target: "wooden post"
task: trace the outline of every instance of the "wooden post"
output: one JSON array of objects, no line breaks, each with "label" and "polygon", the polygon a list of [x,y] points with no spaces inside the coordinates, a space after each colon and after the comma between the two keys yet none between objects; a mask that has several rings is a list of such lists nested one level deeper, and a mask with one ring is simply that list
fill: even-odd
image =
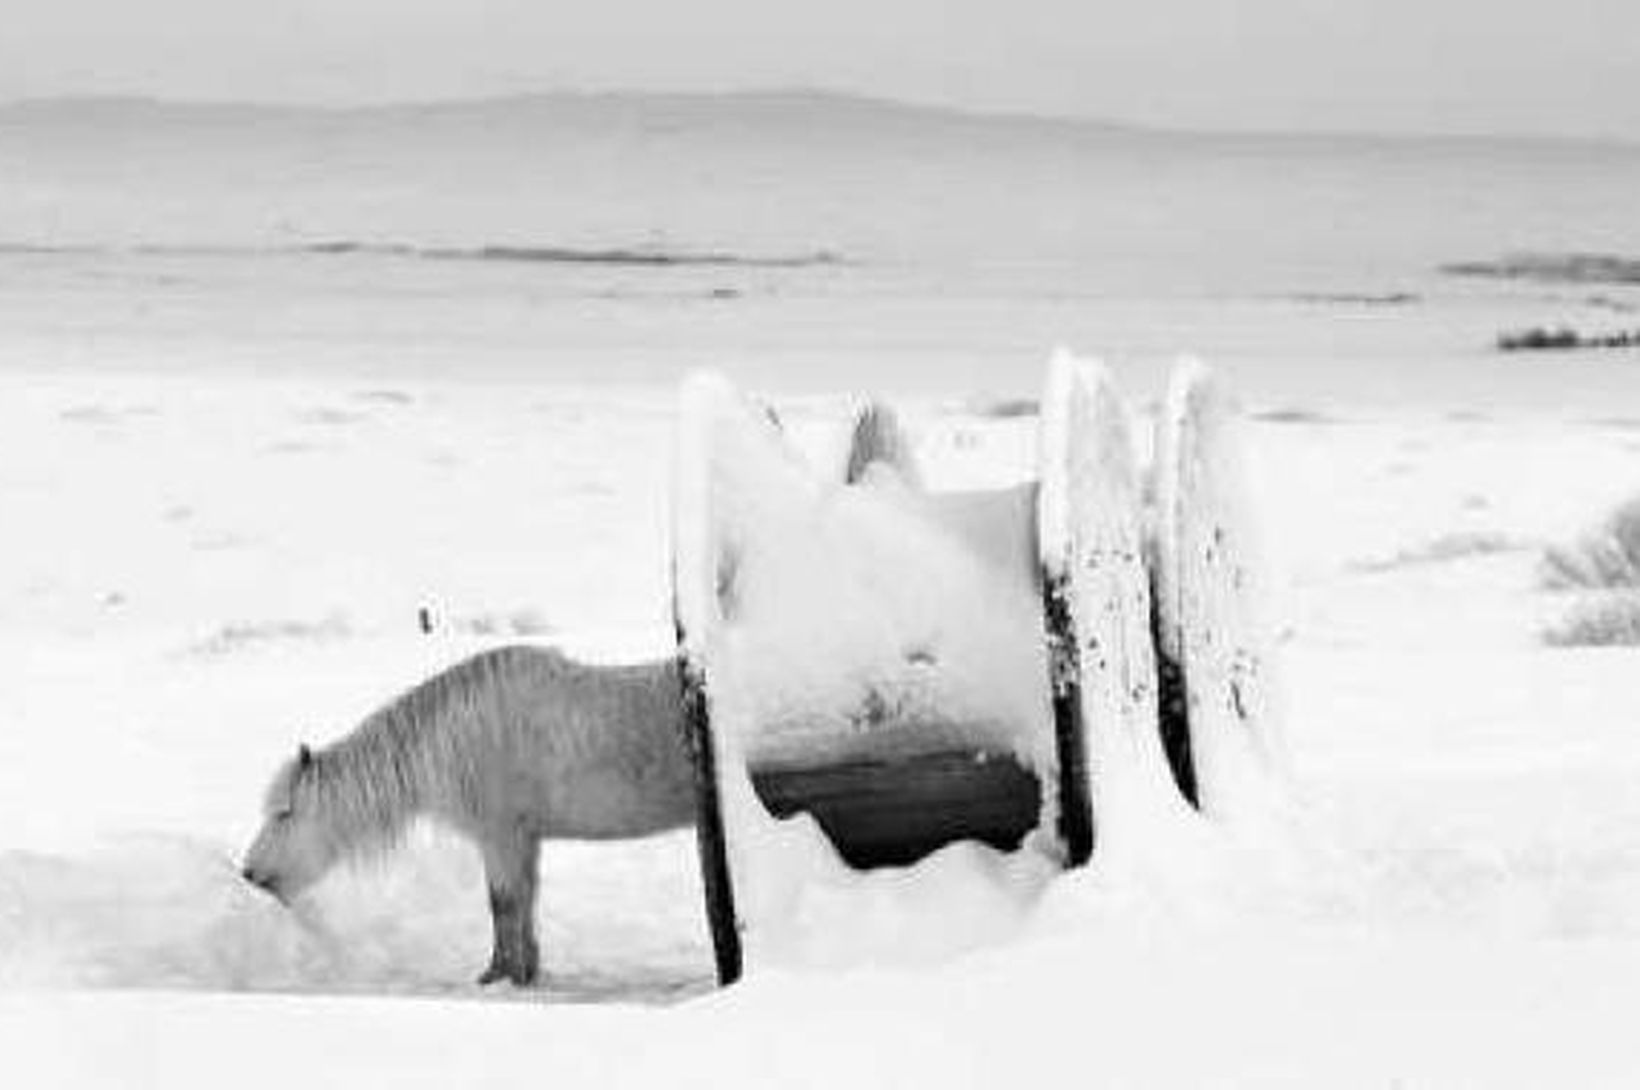
[{"label": "wooden post", "polygon": [[[725,986],[739,979],[743,971],[743,952],[728,861],[709,702],[703,676],[680,649],[680,680],[685,738],[693,765],[696,800],[696,831],[708,923],[712,940],[719,984]],[[680,625],[678,643],[681,649],[685,643]]]},{"label": "wooden post", "polygon": [[1068,868],[1087,864],[1093,851],[1094,832],[1081,685],[1081,669],[1078,643],[1070,612],[1068,577],[1044,571],[1043,584],[1044,619],[1047,632],[1049,681],[1053,710],[1058,771],[1058,830],[1065,847]]}]

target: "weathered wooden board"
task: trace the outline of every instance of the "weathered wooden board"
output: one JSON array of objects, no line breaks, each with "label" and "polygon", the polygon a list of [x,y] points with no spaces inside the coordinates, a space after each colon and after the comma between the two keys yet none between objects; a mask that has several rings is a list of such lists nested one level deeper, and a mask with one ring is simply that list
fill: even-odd
[{"label": "weathered wooden board", "polygon": [[710,463],[713,422],[726,390],[708,379],[685,385],[681,399],[678,441],[674,467],[672,567],[673,609],[686,746],[693,762],[696,803],[696,833],[709,931],[713,942],[716,973],[721,986],[735,982],[743,973],[743,954],[718,777],[722,756],[713,724],[709,669],[711,643],[721,623],[717,596],[709,588],[719,564],[711,510]]},{"label": "weathered wooden board", "polygon": [[1188,361],[1175,372],[1158,426],[1155,463],[1156,512],[1154,549],[1155,639],[1163,682],[1162,724],[1170,758],[1182,790],[1197,807],[1210,815],[1225,810],[1250,769],[1271,766],[1280,738],[1271,700],[1271,654],[1260,618],[1258,550],[1248,506],[1237,407],[1219,380],[1202,365]]},{"label": "weathered wooden board", "polygon": [[1140,486],[1126,411],[1104,366],[1061,355],[1054,360],[1043,406],[1038,532],[1045,610],[1051,649],[1051,680],[1061,751],[1061,829],[1073,864],[1085,861],[1092,850],[1100,797],[1111,776],[1142,762],[1160,767],[1149,585],[1143,550]]}]

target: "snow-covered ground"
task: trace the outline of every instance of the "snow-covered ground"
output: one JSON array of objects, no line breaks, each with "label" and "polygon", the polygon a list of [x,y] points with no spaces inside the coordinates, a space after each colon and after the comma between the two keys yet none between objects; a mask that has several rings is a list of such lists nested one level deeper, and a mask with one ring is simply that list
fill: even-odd
[{"label": "snow-covered ground", "polygon": [[[698,177],[680,222],[747,227],[740,250],[781,253],[836,241],[859,266],[586,269],[255,251],[132,252],[72,246],[170,225],[221,227],[184,200],[193,138],[127,192],[85,130],[11,203],[14,233],[43,224],[56,252],[0,251],[0,1085],[993,1085],[1005,1081],[1294,1085],[1631,1085],[1640,1057],[1623,1033],[1640,991],[1640,691],[1633,648],[1548,646],[1540,636],[1573,602],[1539,583],[1542,548],[1572,538],[1640,489],[1640,375],[1631,353],[1495,356],[1487,348],[1498,329],[1566,320],[1589,328],[1633,324],[1634,289],[1460,283],[1431,276],[1430,261],[1492,256],[1518,242],[1596,245],[1631,197],[1632,152],[1577,150],[1486,149],[1297,147],[1089,150],[1079,169],[1129,178],[1123,211],[1102,210],[1050,261],[982,268],[924,249],[944,219],[893,220],[916,201],[878,192],[905,162],[885,137],[853,207],[846,170],[812,188],[830,203],[818,237],[773,196],[747,226]],[[479,990],[489,925],[477,855],[434,829],[382,866],[336,875],[290,912],[237,878],[269,775],[300,741],[325,742],[438,666],[506,640],[564,641],[591,654],[627,657],[669,652],[667,525],[677,378],[691,365],[720,364],[747,388],[771,391],[794,434],[815,450],[832,441],[857,390],[896,394],[933,486],[1005,485],[1030,472],[1035,419],[1022,413],[1055,343],[1108,355],[1140,414],[1150,411],[1173,352],[1197,351],[1222,364],[1249,404],[1255,486],[1272,563],[1295,781],[1285,821],[1256,829],[1168,828],[1047,885],[1027,874],[1004,904],[946,906],[902,956],[825,971],[763,971],[715,992],[691,834],[606,845],[549,844],[542,865],[543,986]],[[440,200],[346,158],[288,199],[300,241],[343,234],[351,211],[391,242],[424,220],[481,214],[479,244],[512,221],[514,194],[438,175]],[[1274,178],[1306,211],[1237,290],[1245,240]],[[211,215],[267,214],[267,198],[210,183]],[[1491,154],[1511,180],[1478,205],[1463,182]],[[604,219],[630,227],[629,206],[672,207],[636,182]],[[1155,205],[1146,178],[1171,163],[1181,197]],[[1001,189],[989,176],[950,201],[982,211]],[[1006,209],[955,249],[1011,235]],[[1100,252],[1102,216],[1125,224],[1127,249]],[[918,160],[910,196],[939,190],[940,170]],[[1086,257],[1092,273],[1058,293],[1053,278]],[[1048,146],[1017,161],[1076,166]],[[1396,207],[1450,230],[1426,239]],[[1060,236],[1045,216],[1020,250]],[[1064,208],[1095,191],[1065,182]],[[1179,254],[1203,258],[1170,281]]]},{"label": "snow-covered ground", "polygon": [[[435,666],[518,633],[635,654],[664,650],[671,394],[532,384],[9,374],[0,398],[7,565],[0,591],[5,670],[0,756],[0,979],[0,1036],[40,1081],[271,1082],[319,1064],[327,1081],[717,1081],[721,1072],[804,1084],[978,1082],[1018,1073],[1271,1082],[1622,1080],[1635,1069],[1617,1028],[1640,980],[1640,694],[1629,649],[1547,649],[1537,633],[1566,606],[1536,585],[1540,544],[1569,537],[1640,485],[1640,445],[1623,421],[1544,412],[1284,411],[1250,426],[1274,559],[1303,833],[1273,847],[1241,839],[1171,858],[1164,841],[1131,872],[1094,871],[1055,883],[1003,942],[947,964],[754,978],[727,995],[713,995],[690,836],[606,846],[551,845],[543,865],[547,984],[538,993],[483,993],[470,983],[486,955],[487,923],[478,863],[467,846],[429,834],[387,867],[332,879],[293,915],[238,881],[234,859],[255,827],[262,783],[300,739],[326,740]],[[980,415],[932,395],[906,405],[934,484],[1012,480],[1028,469],[1034,420]],[[794,396],[781,409],[815,446],[841,421],[841,399]],[[441,621],[433,637],[415,630],[424,603]],[[616,1007],[563,1009],[575,1000],[617,1000]]]}]

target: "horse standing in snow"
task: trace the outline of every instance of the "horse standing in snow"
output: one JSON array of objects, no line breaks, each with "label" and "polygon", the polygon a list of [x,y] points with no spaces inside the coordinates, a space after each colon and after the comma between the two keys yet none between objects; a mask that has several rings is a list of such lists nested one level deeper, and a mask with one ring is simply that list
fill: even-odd
[{"label": "horse standing in snow", "polygon": [[[679,667],[674,659],[629,666],[596,666],[578,663],[556,650],[514,646],[485,652],[449,668],[371,714],[348,737],[316,753],[305,746],[278,771],[266,795],[264,825],[244,859],[243,876],[284,900],[294,898],[342,861],[388,852],[418,816],[430,817],[473,839],[483,855],[494,927],[494,954],[479,983],[508,979],[520,985],[534,982],[540,966],[534,923],[539,845],[543,839],[610,839],[639,837],[690,824],[695,818],[694,769],[686,749]],[[868,485],[888,474],[904,486],[921,487],[911,444],[891,409],[871,402],[857,412],[841,477],[845,486]]]},{"label": "horse standing in snow", "polygon": [[684,740],[678,667],[673,659],[630,666],[586,665],[552,649],[513,646],[481,653],[438,674],[372,713],[349,736],[317,752],[304,746],[276,774],[266,796],[264,825],[244,858],[243,876],[285,901],[298,895],[340,862],[393,849],[416,817],[427,816],[474,840],[483,856],[494,928],[493,959],[478,981],[532,984],[540,967],[534,918],[540,842],[544,839],[608,839],[638,837],[690,824],[694,818],[694,780]]}]

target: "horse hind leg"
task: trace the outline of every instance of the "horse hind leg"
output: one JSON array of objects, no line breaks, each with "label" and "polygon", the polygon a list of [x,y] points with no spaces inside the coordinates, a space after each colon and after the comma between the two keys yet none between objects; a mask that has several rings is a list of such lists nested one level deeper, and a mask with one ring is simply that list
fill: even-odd
[{"label": "horse hind leg", "polygon": [[486,844],[483,849],[494,937],[491,961],[477,981],[483,985],[505,980],[520,986],[533,985],[539,974],[539,951],[534,922],[537,888],[539,840],[511,838],[499,844]]}]

